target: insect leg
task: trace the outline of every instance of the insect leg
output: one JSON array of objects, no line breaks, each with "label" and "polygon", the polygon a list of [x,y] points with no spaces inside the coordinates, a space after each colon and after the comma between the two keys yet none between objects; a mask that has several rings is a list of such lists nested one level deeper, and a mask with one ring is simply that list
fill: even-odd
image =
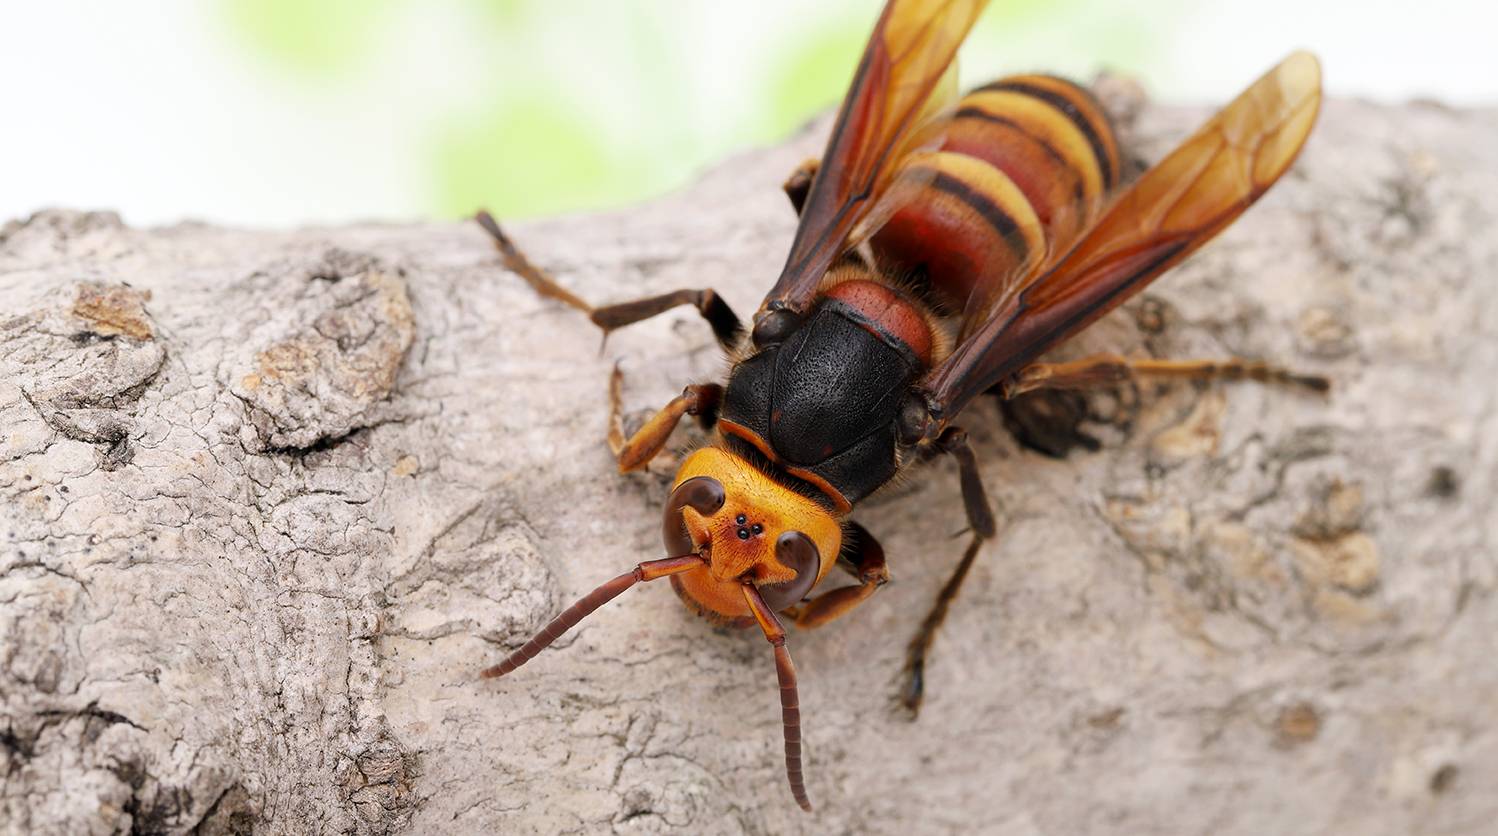
[{"label": "insect leg", "polygon": [[789,199],[796,213],[800,215],[810,190],[812,181],[820,165],[820,160],[816,158],[809,158],[798,166],[782,185],[783,190]]},{"label": "insect leg", "polygon": [[681,305],[693,305],[710,325],[719,343],[725,349],[733,348],[743,331],[739,318],[723,299],[712,289],[684,289],[642,299],[600,307],[594,307],[562,286],[527,258],[487,212],[480,212],[475,219],[494,240],[506,268],[520,276],[541,296],[560,301],[588,315],[591,321],[607,334],[618,328],[644,320]]},{"label": "insect leg", "polygon": [[[809,195],[813,180],[820,167],[820,160],[816,158],[808,158],[796,168],[782,185],[783,190],[790,201],[795,212],[799,216]],[[842,254],[834,264],[840,263],[844,259],[867,267],[867,258],[856,249]]]},{"label": "insect leg", "polygon": [[991,539],[996,536],[996,524],[993,513],[979,474],[977,460],[968,443],[966,431],[959,427],[949,427],[937,438],[936,445],[940,451],[953,455],[958,460],[961,491],[966,515],[971,529],[976,537],[983,539]]},{"label": "insect leg", "polygon": [[1011,398],[1005,398],[1000,388],[996,386],[993,392],[997,398],[1003,426],[1022,446],[1055,458],[1064,458],[1074,447],[1096,452],[1102,445],[1097,439],[1082,430],[1082,424],[1090,417],[1087,397],[1076,390],[1048,389],[1028,392]]},{"label": "insect leg", "polygon": [[520,276],[541,296],[560,301],[586,314],[592,314],[592,306],[554,281],[547,273],[536,266],[522,253],[489,213],[481,210],[475,217],[476,221],[493,239],[506,268]]},{"label": "insect leg", "polygon": [[717,384],[699,384],[689,385],[626,440],[624,436],[620,414],[620,395],[619,390],[622,374],[616,366],[610,380],[610,394],[611,416],[608,437],[610,447],[618,459],[620,472],[627,472],[644,467],[661,451],[670,435],[682,418],[687,415],[695,416],[706,428],[715,423],[722,396],[722,387]]},{"label": "insect leg", "polygon": [[713,289],[707,288],[698,290],[683,289],[652,297],[596,308],[590,313],[590,319],[607,334],[618,328],[650,318],[680,305],[692,305],[709,322],[720,345],[726,350],[734,346],[742,332],[740,320],[735,313]]},{"label": "insect leg", "polygon": [[799,628],[807,629],[822,626],[847,614],[872,596],[874,592],[889,580],[884,550],[877,540],[862,526],[856,523],[849,523],[850,539],[856,551],[852,556],[850,571],[858,581],[857,585],[846,586],[820,594],[806,603],[787,611]]},{"label": "insect leg", "polygon": [[945,619],[951,603],[956,597],[983,542],[996,536],[996,523],[978,472],[976,457],[967,443],[966,434],[961,428],[949,427],[936,441],[937,449],[955,456],[958,460],[963,502],[973,536],[956,569],[940,591],[935,602],[908,647],[900,700],[913,716],[918,714],[924,695],[924,676],[926,660],[937,631]]},{"label": "insect leg", "polygon": [[1145,359],[1133,360],[1110,354],[1100,354],[1065,363],[1035,363],[1021,369],[1001,385],[1002,396],[1006,398],[1041,389],[1079,389],[1122,382],[1134,378],[1156,377],[1165,379],[1210,380],[1252,380],[1257,382],[1296,385],[1320,392],[1329,391],[1330,381],[1323,376],[1300,373],[1259,361],[1239,359],[1183,361]]}]

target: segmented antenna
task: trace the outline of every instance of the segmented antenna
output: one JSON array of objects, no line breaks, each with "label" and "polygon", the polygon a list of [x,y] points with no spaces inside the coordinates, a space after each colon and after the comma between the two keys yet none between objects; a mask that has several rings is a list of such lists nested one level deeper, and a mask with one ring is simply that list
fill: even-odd
[{"label": "segmented antenna", "polygon": [[666,558],[640,563],[633,570],[603,584],[558,615],[539,632],[500,663],[483,671],[481,677],[487,679],[504,676],[529,661],[584,618],[612,599],[641,581],[649,581],[705,565],[705,560],[696,554]]},{"label": "segmented antenna", "polygon": [[767,639],[773,646],[780,689],[783,725],[786,775],[793,797],[802,809],[810,813],[813,809],[805,789],[801,741],[799,699],[795,669],[787,648],[785,632],[774,612],[764,602],[758,590],[749,582],[743,588],[745,598]]}]

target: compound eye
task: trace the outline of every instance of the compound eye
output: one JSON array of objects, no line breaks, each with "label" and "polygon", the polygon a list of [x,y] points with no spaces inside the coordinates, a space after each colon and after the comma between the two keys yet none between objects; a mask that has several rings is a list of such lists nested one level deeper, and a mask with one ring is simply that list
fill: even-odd
[{"label": "compound eye", "polygon": [[785,566],[794,570],[797,574],[793,579],[780,583],[761,586],[759,592],[766,605],[776,612],[799,603],[810,592],[820,573],[820,557],[816,546],[810,538],[798,531],[789,531],[780,535],[776,543],[776,559]]},{"label": "compound eye", "polygon": [[790,337],[801,324],[801,317],[789,309],[776,309],[768,312],[756,321],[751,336],[756,347],[763,348],[781,343]]},{"label": "compound eye", "polygon": [[705,476],[698,476],[684,481],[673,490],[664,510],[662,534],[668,556],[681,556],[694,553],[694,548],[683,517],[683,509],[689,506],[704,516],[712,515],[723,506],[726,497],[724,489],[718,480]]}]

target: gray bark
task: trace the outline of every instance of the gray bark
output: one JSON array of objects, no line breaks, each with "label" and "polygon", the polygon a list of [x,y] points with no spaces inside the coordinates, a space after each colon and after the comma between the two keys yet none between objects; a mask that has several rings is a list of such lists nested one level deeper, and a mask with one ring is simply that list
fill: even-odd
[{"label": "gray bark", "polygon": [[[1019,449],[986,402],[966,416],[1002,529],[983,553],[936,647],[924,715],[910,724],[890,703],[904,645],[961,551],[956,471],[945,461],[858,511],[888,548],[894,582],[842,624],[790,636],[801,679],[814,816],[800,813],[783,786],[773,661],[761,636],[712,630],[656,583],[619,599],[515,676],[492,683],[475,678],[570,600],[660,550],[658,517],[669,467],[618,477],[604,443],[606,377],[619,359],[629,408],[642,413],[725,369],[706,326],[687,310],[616,333],[600,355],[597,332],[577,313],[531,295],[472,224],[363,225],[273,233],[203,226],[127,229],[112,214],[47,211],[0,229],[0,832],[523,832],[1476,833],[1498,818],[1497,512],[1498,369],[1498,112],[1332,102],[1298,167],[1219,241],[1061,352],[1268,358],[1333,377],[1329,398],[1252,385],[1127,387],[1092,397],[1103,449],[1056,462]],[[795,223],[776,184],[821,142],[814,130],[783,147],[730,160],[683,192],[626,212],[516,224],[511,231],[536,260],[585,297],[602,301],[710,284],[747,315],[777,272]],[[1157,156],[1202,116],[1202,111],[1145,108],[1132,132],[1145,157]]]}]

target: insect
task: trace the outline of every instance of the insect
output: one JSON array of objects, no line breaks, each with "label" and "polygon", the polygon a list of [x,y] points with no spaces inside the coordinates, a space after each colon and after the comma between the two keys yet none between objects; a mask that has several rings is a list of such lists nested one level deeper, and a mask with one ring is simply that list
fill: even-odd
[{"label": "insect", "polygon": [[[604,603],[640,582],[667,578],[689,608],[722,624],[758,627],[772,646],[782,705],[786,774],[795,802],[811,810],[803,776],[798,687],[781,618],[810,629],[846,616],[889,580],[884,551],[870,532],[848,516],[857,504],[904,471],[942,454],[956,458],[971,540],[908,648],[902,699],[914,712],[922,700],[927,653],[953,599],[996,524],[966,434],[956,422],[973,399],[991,391],[1009,400],[1030,392],[1074,390],[1144,377],[1250,379],[1327,389],[1327,380],[1248,360],[1174,361],[1099,355],[1061,364],[1038,358],[1123,302],[1229,225],[1288,169],[1308,136],[1320,106],[1320,66],[1309,53],[1292,53],[1158,163],[1126,184],[1118,145],[1106,113],[1085,89],[1056,77],[1010,76],[957,97],[954,55],[986,3],[981,0],[889,0],[873,31],[822,157],[795,171],[784,186],[800,219],[786,264],[747,328],[713,289],[691,289],[605,307],[591,307],[528,260],[487,213],[478,215],[508,267],[541,294],[581,310],[606,332],[685,304],[697,307],[734,363],[726,382],[691,384],[627,440],[617,426],[617,376],[611,439],[622,472],[641,468],[653,458],[682,419],[692,415],[715,436],[682,462],[663,513],[664,558],[645,561],[582,598],[483,677],[500,677],[515,670]],[[811,595],[840,563],[854,582]]]}]

